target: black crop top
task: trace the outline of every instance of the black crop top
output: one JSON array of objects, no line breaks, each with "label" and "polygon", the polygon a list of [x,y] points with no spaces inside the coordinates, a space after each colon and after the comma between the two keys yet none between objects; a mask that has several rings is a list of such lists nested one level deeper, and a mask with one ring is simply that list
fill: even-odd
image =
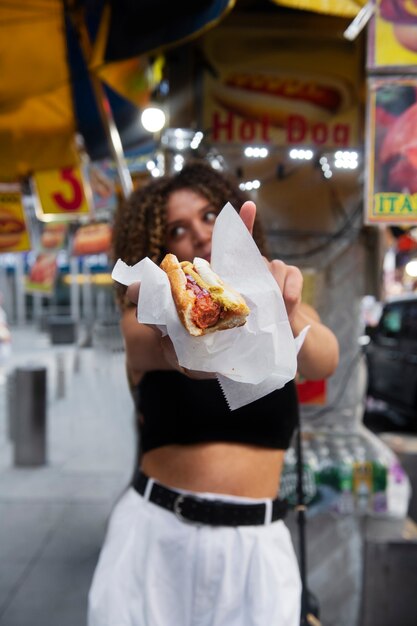
[{"label": "black crop top", "polygon": [[141,447],[143,452],[169,444],[188,444],[213,441],[222,441],[246,443],[276,449],[287,449],[298,420],[298,403],[295,382],[291,381],[281,389],[273,392],[247,405],[233,411],[229,409],[219,384],[216,379],[194,380],[178,372],[168,371],[154,371],[145,374],[138,386],[138,407],[141,414]]}]

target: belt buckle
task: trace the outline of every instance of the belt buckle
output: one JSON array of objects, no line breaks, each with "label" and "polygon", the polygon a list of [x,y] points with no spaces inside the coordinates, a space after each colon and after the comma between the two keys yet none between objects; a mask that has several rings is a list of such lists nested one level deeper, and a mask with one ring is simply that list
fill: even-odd
[{"label": "belt buckle", "polygon": [[200,523],[199,522],[195,522],[183,516],[181,510],[181,506],[184,502],[187,496],[183,494],[179,494],[175,499],[173,506],[173,511],[178,520],[185,523],[192,524],[200,525]]}]

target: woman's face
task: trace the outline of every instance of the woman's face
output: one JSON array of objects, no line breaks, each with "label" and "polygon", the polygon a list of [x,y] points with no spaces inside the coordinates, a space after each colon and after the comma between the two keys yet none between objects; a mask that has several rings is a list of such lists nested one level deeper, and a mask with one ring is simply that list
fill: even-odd
[{"label": "woman's face", "polygon": [[180,261],[191,261],[197,256],[210,261],[212,232],[219,208],[213,206],[207,199],[191,190],[183,189],[173,192],[169,197],[167,207],[166,249],[177,256]]}]

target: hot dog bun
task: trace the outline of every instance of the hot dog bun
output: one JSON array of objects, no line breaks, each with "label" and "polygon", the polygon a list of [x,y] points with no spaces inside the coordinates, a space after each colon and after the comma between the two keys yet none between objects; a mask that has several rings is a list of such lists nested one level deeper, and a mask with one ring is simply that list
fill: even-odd
[{"label": "hot dog bun", "polygon": [[23,221],[19,219],[4,209],[0,209],[0,249],[4,250],[12,248],[18,245],[22,236],[26,231],[26,227]]},{"label": "hot dog bun", "polygon": [[216,331],[233,328],[245,324],[246,318],[250,311],[244,299],[236,290],[225,284],[211,268],[206,260],[196,257],[193,262],[179,262],[176,256],[172,254],[167,254],[161,264],[161,268],[167,273],[179,317],[187,331],[194,336],[199,336]]},{"label": "hot dog bun", "polygon": [[222,106],[244,117],[252,117],[258,119],[265,116],[273,125],[284,126],[289,115],[300,115],[313,122],[326,121],[330,117],[346,109],[352,102],[351,90],[343,79],[326,75],[304,74],[294,70],[290,72],[277,70],[251,71],[244,69],[226,75],[222,81],[213,86],[213,96]]}]

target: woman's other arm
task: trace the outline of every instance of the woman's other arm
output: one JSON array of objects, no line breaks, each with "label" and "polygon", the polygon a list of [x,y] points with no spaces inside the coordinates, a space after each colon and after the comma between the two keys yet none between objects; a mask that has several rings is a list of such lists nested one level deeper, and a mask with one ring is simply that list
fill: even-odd
[{"label": "woman's other arm", "polygon": [[160,332],[149,325],[145,325],[138,322],[136,316],[136,310],[132,307],[123,312],[121,320],[121,328],[125,345],[126,359],[128,371],[133,383],[139,382],[140,378],[145,372],[153,370],[180,370],[171,341],[166,337],[162,337]]},{"label": "woman's other arm", "polygon": [[281,261],[275,260],[269,263],[269,267],[282,292],[292,330],[295,337],[309,324],[310,328],[298,355],[298,371],[305,378],[309,380],[316,380],[329,377],[335,371],[339,360],[339,348],[337,339],[331,330],[322,323],[316,311],[311,307],[301,302],[301,297],[303,278],[299,269],[294,266],[287,265]]}]

